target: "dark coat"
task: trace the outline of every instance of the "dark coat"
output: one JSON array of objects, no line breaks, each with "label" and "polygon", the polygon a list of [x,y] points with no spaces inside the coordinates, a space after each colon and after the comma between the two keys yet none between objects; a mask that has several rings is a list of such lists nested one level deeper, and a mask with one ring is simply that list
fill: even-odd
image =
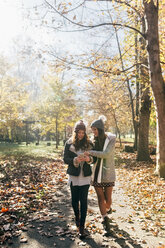
[{"label": "dark coat", "polygon": [[[74,166],[73,161],[74,158],[77,157],[77,154],[74,152],[70,150],[71,145],[73,145],[70,141],[70,140],[65,143],[64,154],[64,163],[68,164],[67,174],[75,176],[79,176],[81,168],[80,165],[77,167]],[[92,174],[92,170],[91,169],[90,164],[89,164],[86,162],[84,162],[83,167],[83,173],[85,177],[88,176],[90,176]]]}]

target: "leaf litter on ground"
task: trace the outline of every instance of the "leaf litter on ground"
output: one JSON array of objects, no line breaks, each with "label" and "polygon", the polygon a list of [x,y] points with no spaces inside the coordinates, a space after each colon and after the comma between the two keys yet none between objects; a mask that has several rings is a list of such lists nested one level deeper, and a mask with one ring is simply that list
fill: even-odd
[{"label": "leaf litter on ground", "polygon": [[[127,222],[133,222],[133,218],[137,215],[141,223],[142,229],[152,233],[155,236],[160,236],[165,237],[165,180],[159,177],[155,173],[155,162],[139,162],[136,159],[136,153],[130,154],[124,152],[120,152],[116,155],[120,161],[119,163],[119,167],[117,171],[117,177],[120,182],[122,186],[121,186],[129,197],[130,199],[130,203],[131,207],[135,210],[134,216],[129,216]],[[155,161],[155,157],[152,156],[153,161]]]},{"label": "leaf litter on ground", "polygon": [[[56,201],[60,197],[64,197],[62,191],[63,186],[66,185],[67,178],[66,171],[66,167],[61,159],[56,160],[50,159],[35,160],[31,159],[24,159],[18,160],[11,158],[7,160],[1,159],[0,164],[5,170],[6,177],[1,178],[0,185],[0,244],[3,244],[6,240],[10,241],[11,238],[15,236],[20,236],[25,231],[27,231],[27,222],[39,219],[42,222],[51,220],[53,215],[62,220],[65,217],[61,210],[57,210],[52,214],[49,210],[53,201]],[[133,223],[136,216],[137,216],[144,230],[149,231],[155,236],[164,235],[165,227],[165,181],[154,174],[155,164],[146,162],[136,162],[136,154],[130,154],[116,150],[117,177],[117,180],[119,180],[124,190],[130,199],[130,204],[135,211],[135,215],[130,215],[126,222]],[[92,234],[98,233],[103,235],[103,229],[95,223],[100,219],[100,216],[95,216],[92,222],[86,224]],[[63,240],[65,235],[71,235],[71,240],[75,238],[74,233],[76,230],[70,226],[71,231],[61,229],[61,226],[55,230],[56,235],[62,236]],[[43,226],[40,226],[39,232],[47,237],[51,237],[52,233],[42,231]],[[94,189],[90,188],[90,194],[94,194]],[[36,227],[29,224],[29,227],[34,228]],[[22,236],[21,240],[27,242]],[[93,215],[92,210],[88,213]]]},{"label": "leaf litter on ground", "polygon": [[[20,235],[19,231],[27,231],[26,223],[28,219],[32,218],[34,220],[37,216],[35,218],[35,213],[38,213],[38,218],[42,219],[42,217],[44,221],[50,221],[51,217],[46,214],[45,211],[52,202],[52,194],[54,195],[57,189],[63,181],[66,182],[66,175],[63,168],[64,166],[62,160],[60,159],[54,161],[53,159],[49,160],[45,159],[37,161],[38,160],[32,160],[27,162],[27,160],[16,160],[12,158],[4,161],[5,160],[1,159],[0,164],[5,170],[6,177],[3,177],[0,182],[0,244],[3,244],[7,239]],[[59,212],[55,213],[61,218],[64,218]],[[21,239],[21,242],[26,241],[23,239]]]}]

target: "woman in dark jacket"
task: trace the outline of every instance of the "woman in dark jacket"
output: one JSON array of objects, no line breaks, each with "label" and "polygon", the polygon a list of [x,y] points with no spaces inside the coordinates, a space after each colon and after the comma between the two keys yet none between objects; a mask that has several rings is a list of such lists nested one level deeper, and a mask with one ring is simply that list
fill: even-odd
[{"label": "woman in dark jacket", "polygon": [[[74,129],[74,132],[71,138],[66,142],[64,152],[64,161],[68,166],[67,173],[69,174],[69,178],[68,182],[70,186],[71,192],[71,197],[73,210],[74,210],[76,225],[79,229],[80,237],[83,238],[86,236],[84,229],[87,212],[87,202],[88,192],[91,180],[91,175],[92,173],[90,165],[90,157],[83,154],[86,150],[87,151],[93,147],[86,133],[86,128],[82,120],[77,122]],[[78,206],[80,202],[80,207]]]}]

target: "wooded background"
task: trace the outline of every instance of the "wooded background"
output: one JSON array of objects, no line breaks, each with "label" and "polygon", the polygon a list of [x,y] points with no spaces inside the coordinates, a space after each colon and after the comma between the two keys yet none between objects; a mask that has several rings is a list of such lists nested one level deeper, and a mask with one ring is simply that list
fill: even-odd
[{"label": "wooded background", "polygon": [[[0,142],[30,142],[35,141],[37,145],[40,140],[56,140],[57,147],[60,140],[64,142],[72,134],[74,123],[79,119],[84,119],[87,123],[89,133],[91,121],[104,114],[107,118],[106,130],[115,133],[121,143],[121,137],[131,134],[134,139],[134,149],[137,153],[137,161],[150,161],[149,143],[157,146],[157,159],[156,172],[165,179],[165,84],[164,80],[165,64],[165,17],[165,1],[144,0],[128,1],[52,1],[42,0],[40,4],[34,4],[28,9],[25,4],[22,8],[24,18],[28,19],[37,29],[43,29],[48,31],[51,39],[63,33],[59,47],[55,42],[45,46],[41,41],[41,45],[37,47],[34,39],[27,37],[17,37],[13,42],[12,56],[0,55]],[[67,40],[66,32],[70,34],[71,39]]]}]

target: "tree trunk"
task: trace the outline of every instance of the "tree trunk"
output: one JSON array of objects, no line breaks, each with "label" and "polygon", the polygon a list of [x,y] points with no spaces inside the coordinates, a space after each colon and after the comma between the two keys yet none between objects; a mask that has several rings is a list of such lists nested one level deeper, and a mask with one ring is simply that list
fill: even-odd
[{"label": "tree trunk", "polygon": [[39,145],[40,137],[40,132],[38,128],[37,133],[37,142]]},{"label": "tree trunk", "polygon": [[[142,50],[141,59],[142,65],[140,68],[141,89],[141,106],[140,110],[139,129],[139,140],[138,149],[137,160],[140,161],[149,161],[151,160],[149,152],[149,126],[150,112],[151,102],[150,98],[149,75],[147,57],[147,55],[145,51],[146,46],[146,42],[145,40],[141,40],[141,46]],[[145,21],[143,17],[142,20],[142,32],[145,33]]]},{"label": "tree trunk", "polygon": [[58,115],[56,115],[56,148],[58,148]]},{"label": "tree trunk", "polygon": [[[138,66],[139,58],[138,41],[138,34],[139,33],[135,32],[135,55],[136,71],[136,108],[135,113],[136,117],[134,123],[135,121],[134,127],[135,131],[134,148],[136,152],[137,150],[138,146],[138,142],[139,126],[138,124],[139,120],[139,103],[140,95],[139,91],[140,93],[139,87],[140,89],[139,76],[140,72],[139,71],[139,64]],[[138,26],[138,19],[136,15],[135,25]]]},{"label": "tree trunk", "polygon": [[25,128],[26,140],[26,147],[28,144],[28,124],[27,122]]},{"label": "tree trunk", "polygon": [[[160,62],[160,50],[159,45],[158,22],[158,5],[156,7],[153,0],[148,1],[150,2],[144,0],[143,2],[145,9],[146,18],[148,26],[148,28],[146,36],[148,43],[147,49],[148,51],[149,56],[149,60],[151,83],[152,88],[155,100],[157,113],[158,130],[157,143],[157,149],[158,153],[157,156],[157,160],[156,171],[159,173],[160,177],[165,178],[165,134],[164,130],[165,126],[165,83],[163,78],[162,73]],[[157,3],[158,4],[158,0]]]},{"label": "tree trunk", "polygon": [[120,130],[118,124],[117,120],[114,109],[113,111],[113,116],[115,121],[116,129],[117,132],[119,136],[120,147],[122,147],[121,136]]},{"label": "tree trunk", "polygon": [[139,134],[139,140],[138,149],[137,160],[140,161],[147,161],[151,160],[149,152],[149,144],[148,140],[149,134],[149,126],[150,112],[150,108],[151,104],[149,96],[149,88],[147,88],[143,93],[141,106],[140,113],[140,117]]}]

